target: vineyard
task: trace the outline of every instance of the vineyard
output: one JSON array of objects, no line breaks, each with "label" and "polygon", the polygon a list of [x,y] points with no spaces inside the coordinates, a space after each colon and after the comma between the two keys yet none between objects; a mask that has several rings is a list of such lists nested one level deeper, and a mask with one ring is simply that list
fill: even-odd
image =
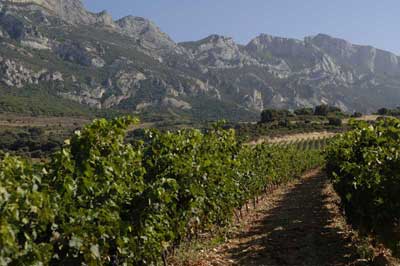
[{"label": "vineyard", "polygon": [[399,255],[400,251],[399,247],[400,239],[399,231],[400,213],[400,203],[399,199],[400,191],[400,157],[399,153],[400,147],[400,120],[392,118],[386,118],[374,124],[363,122],[356,122],[352,124],[354,129],[338,138],[331,144],[327,152],[327,171],[333,182],[336,190],[341,197],[346,214],[351,222],[363,232],[377,235]]},{"label": "vineyard", "polygon": [[288,135],[277,138],[262,138],[256,141],[250,142],[248,143],[252,145],[264,144],[268,144],[274,146],[286,146],[295,145],[299,148],[305,148],[303,149],[314,148],[321,148],[325,146],[329,142],[327,141],[336,135],[336,133],[326,132],[316,132],[312,133],[304,133],[300,134]]},{"label": "vineyard", "polygon": [[[129,117],[107,120],[96,120],[64,141],[62,148],[40,164],[6,154],[0,154],[0,265],[166,265],[169,257],[182,245],[198,239],[206,233],[211,235],[243,219],[242,207],[251,203],[256,207],[261,198],[264,205],[280,203],[272,189],[278,185],[288,193],[288,213],[284,208],[268,219],[269,223],[282,222],[282,214],[298,222],[297,217],[306,213],[311,225],[317,219],[320,227],[311,226],[317,235],[327,226],[323,207],[314,218],[315,210],[325,197],[333,197],[323,178],[312,176],[302,181],[298,178],[306,171],[321,166],[326,160],[326,171],[339,197],[349,222],[362,234],[372,235],[399,255],[400,191],[398,176],[399,171],[400,119],[386,118],[375,122],[359,121],[348,122],[351,130],[340,135],[315,133],[285,136],[257,144],[241,142],[233,129],[228,129],[220,122],[207,129],[183,129],[172,132],[153,129],[144,129],[138,138],[127,138],[127,133],[137,121]],[[272,247],[285,249],[288,240],[282,241],[294,233],[298,235],[304,229],[296,229],[287,236],[277,234],[275,240],[266,240]],[[318,240],[336,243],[337,252],[351,252],[352,256],[347,258],[357,259],[357,251],[347,251],[335,235]],[[307,254],[298,254],[293,243],[293,259]],[[322,251],[320,258],[333,259]],[[321,188],[328,194],[319,197]],[[303,241],[308,241],[306,230]],[[301,202],[309,205],[297,206]],[[264,256],[270,256],[266,250]],[[293,179],[299,187],[294,186]]]},{"label": "vineyard", "polygon": [[197,237],[200,233],[231,224],[235,211],[247,202],[265,193],[269,187],[287,182],[322,163],[322,157],[318,148],[325,145],[326,140],[306,141],[283,146],[264,144],[252,146],[239,144],[233,130],[225,130],[218,124],[206,131],[191,129],[162,133],[156,130],[146,130],[142,140],[126,143],[126,130],[136,121],[130,118],[120,118],[111,121],[97,120],[65,141],[62,149],[51,156],[49,162],[42,165],[35,165],[19,158],[3,155],[0,166],[0,265],[158,265],[165,261],[168,254],[182,243]]}]

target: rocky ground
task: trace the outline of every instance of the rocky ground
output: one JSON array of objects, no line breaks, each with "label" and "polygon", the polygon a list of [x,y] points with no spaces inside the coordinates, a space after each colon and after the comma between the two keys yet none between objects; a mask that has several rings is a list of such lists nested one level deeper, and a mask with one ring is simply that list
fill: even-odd
[{"label": "rocky ground", "polygon": [[398,265],[389,257],[384,249],[370,246],[368,241],[362,240],[356,234],[347,224],[339,208],[339,199],[326,177],[318,169],[306,175],[301,179],[277,189],[264,198],[257,207],[246,215],[239,230],[226,242],[214,248],[201,250],[199,254],[177,264],[205,266],[234,265],[296,266],[314,266],[375,265]]}]

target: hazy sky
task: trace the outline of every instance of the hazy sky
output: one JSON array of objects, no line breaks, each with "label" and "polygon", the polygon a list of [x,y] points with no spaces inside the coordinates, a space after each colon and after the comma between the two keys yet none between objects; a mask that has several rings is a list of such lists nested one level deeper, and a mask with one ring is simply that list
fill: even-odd
[{"label": "hazy sky", "polygon": [[105,9],[109,11],[115,19],[128,15],[142,16],[150,19],[177,42],[200,39],[212,34],[219,34],[232,37],[238,42],[244,44],[254,37],[261,33],[265,33],[285,37],[292,37],[302,39],[306,36],[324,33],[349,40],[354,43],[371,45],[400,54],[400,0],[262,0],[110,0],[82,0],[89,10],[97,12]]}]

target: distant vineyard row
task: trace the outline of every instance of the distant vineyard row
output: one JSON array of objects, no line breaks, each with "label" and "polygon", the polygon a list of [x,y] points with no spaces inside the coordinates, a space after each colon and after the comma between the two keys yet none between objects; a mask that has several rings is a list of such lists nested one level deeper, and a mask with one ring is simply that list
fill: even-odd
[{"label": "distant vineyard row", "polygon": [[283,183],[322,163],[322,156],[317,148],[326,143],[282,146],[259,145],[255,146],[242,146],[237,141],[234,130],[224,130],[217,125],[203,133],[198,130],[183,130],[173,133],[161,133],[155,130],[146,130],[142,141],[126,142],[125,136],[127,128],[134,121],[130,118],[121,118],[110,121],[98,120],[66,140],[63,148],[52,156],[47,164],[38,167],[18,158],[5,155],[0,162],[0,259],[0,265],[107,265],[152,265],[160,263],[167,253],[183,241],[187,241],[204,231],[229,224],[236,208],[243,206],[247,201],[264,193],[271,185]]}]

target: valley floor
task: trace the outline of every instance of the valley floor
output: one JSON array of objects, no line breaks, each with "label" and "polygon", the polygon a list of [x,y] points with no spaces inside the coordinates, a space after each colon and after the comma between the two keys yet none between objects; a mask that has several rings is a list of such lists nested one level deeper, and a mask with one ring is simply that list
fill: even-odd
[{"label": "valley floor", "polygon": [[193,261],[186,261],[187,265],[207,266],[234,265],[295,266],[316,266],[369,265],[365,260],[361,260],[359,254],[362,247],[355,233],[350,229],[338,207],[339,199],[326,177],[320,170],[315,170],[305,175],[301,179],[279,188],[261,200],[257,208],[246,214],[241,227],[227,242],[210,250],[203,251],[201,255]]}]

